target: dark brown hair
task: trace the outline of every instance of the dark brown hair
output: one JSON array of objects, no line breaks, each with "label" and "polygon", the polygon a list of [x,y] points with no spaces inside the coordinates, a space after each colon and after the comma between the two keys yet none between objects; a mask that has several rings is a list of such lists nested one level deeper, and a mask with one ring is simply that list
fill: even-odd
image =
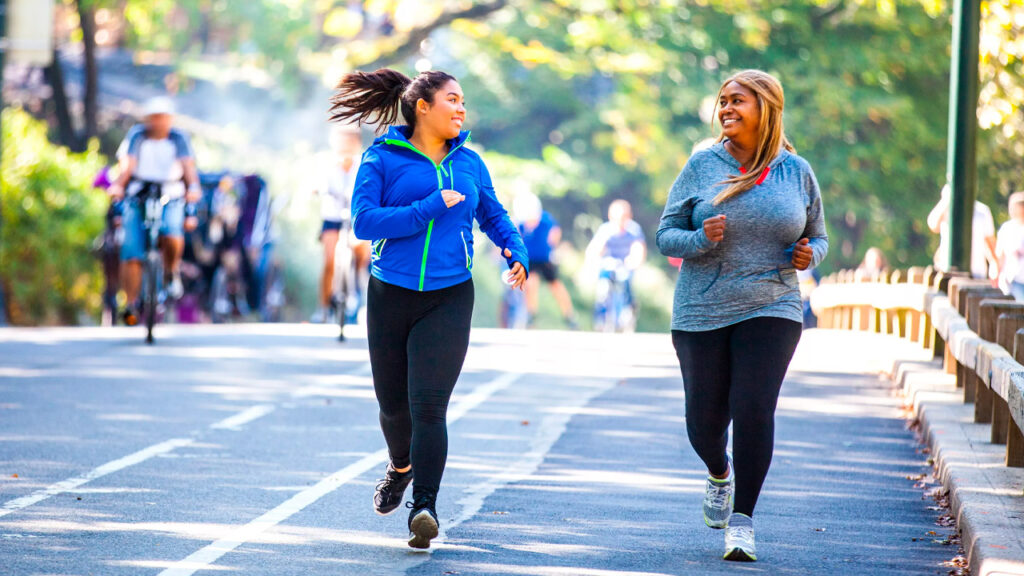
[{"label": "dark brown hair", "polygon": [[354,118],[357,124],[377,124],[377,134],[383,133],[390,125],[396,124],[400,113],[406,124],[414,129],[416,120],[415,105],[420,98],[431,104],[436,93],[446,82],[457,80],[452,76],[442,71],[425,71],[412,79],[393,69],[383,68],[371,73],[358,71],[347,74],[338,82],[335,93],[330,98],[329,121],[351,122]]}]

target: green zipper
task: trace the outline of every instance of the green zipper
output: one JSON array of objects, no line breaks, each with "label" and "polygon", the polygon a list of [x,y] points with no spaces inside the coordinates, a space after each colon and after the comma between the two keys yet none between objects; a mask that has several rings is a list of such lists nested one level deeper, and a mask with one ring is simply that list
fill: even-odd
[{"label": "green zipper", "polygon": [[[438,178],[438,190],[443,189],[443,182],[442,178],[443,164],[447,160],[469,140],[469,134],[465,140],[455,147],[443,158],[440,164],[434,162],[434,160],[407,141],[399,140],[385,139],[384,143],[405,148],[413,151],[427,159],[435,168]],[[425,240],[418,288],[419,292],[424,290],[425,279],[430,241],[434,224],[434,219],[429,222]],[[452,183],[454,189],[454,176],[453,171],[450,175]],[[449,171],[452,171],[452,162],[449,162]]]}]

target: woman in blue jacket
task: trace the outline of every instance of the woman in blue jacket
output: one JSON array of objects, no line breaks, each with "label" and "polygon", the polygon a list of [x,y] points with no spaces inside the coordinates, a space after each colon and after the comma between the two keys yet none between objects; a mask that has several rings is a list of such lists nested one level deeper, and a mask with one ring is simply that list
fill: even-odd
[{"label": "woman in blue jacket", "polygon": [[[446,410],[468,349],[474,294],[471,271],[473,262],[473,221],[504,252],[513,286],[521,290],[529,272],[525,244],[495,195],[490,175],[479,155],[465,147],[470,133],[462,130],[466,112],[463,90],[453,76],[440,71],[423,72],[413,79],[387,68],[372,73],[356,72],[343,76],[331,101],[331,120],[376,124],[384,134],[365,152],[357,176],[352,202],[353,226],[357,238],[373,241],[367,305],[368,343],[381,424],[391,460],[374,496],[374,510],[383,515],[397,510],[408,484],[415,478],[409,521],[410,547],[427,549],[439,530],[435,503],[447,456]],[[393,126],[401,113],[406,126]]]}]

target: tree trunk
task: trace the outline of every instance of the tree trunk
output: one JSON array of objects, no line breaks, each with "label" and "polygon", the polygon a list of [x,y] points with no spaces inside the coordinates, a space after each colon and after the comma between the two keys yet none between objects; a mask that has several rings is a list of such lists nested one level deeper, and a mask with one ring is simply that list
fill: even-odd
[{"label": "tree trunk", "polygon": [[96,59],[96,42],[95,9],[89,6],[83,6],[82,0],[76,0],[83,37],[84,59],[84,76],[83,80],[84,90],[83,104],[84,108],[84,132],[80,139],[85,142],[98,135],[98,69]]},{"label": "tree trunk", "polygon": [[58,131],[58,137],[60,144],[76,151],[81,151],[85,148],[81,146],[72,122],[65,85],[62,67],[60,61],[60,55],[55,45],[53,51],[53,58],[51,64],[45,68],[45,76],[51,88],[52,93],[51,97],[54,107]]}]

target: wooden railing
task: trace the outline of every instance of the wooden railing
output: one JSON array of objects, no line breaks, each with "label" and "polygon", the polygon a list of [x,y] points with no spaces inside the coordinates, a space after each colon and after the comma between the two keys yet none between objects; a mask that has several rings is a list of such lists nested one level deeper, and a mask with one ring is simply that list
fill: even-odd
[{"label": "wooden railing", "polygon": [[956,376],[957,387],[963,390],[964,402],[974,404],[974,421],[991,425],[991,442],[1006,445],[1006,466],[1024,467],[1024,309],[1024,303],[1015,302],[988,282],[935,271],[929,268],[912,268],[879,275],[871,279],[864,278],[851,271],[843,271],[825,278],[811,296],[811,306],[818,318],[820,328],[863,330],[890,334],[917,342],[944,358],[945,369]]},{"label": "wooden railing", "polygon": [[899,335],[930,348],[934,346],[933,330],[928,312],[931,300],[940,288],[939,284],[945,276],[929,268],[889,271],[869,277],[857,271],[842,271],[823,278],[811,298],[812,309],[818,318],[818,326],[822,328],[861,330]]}]

